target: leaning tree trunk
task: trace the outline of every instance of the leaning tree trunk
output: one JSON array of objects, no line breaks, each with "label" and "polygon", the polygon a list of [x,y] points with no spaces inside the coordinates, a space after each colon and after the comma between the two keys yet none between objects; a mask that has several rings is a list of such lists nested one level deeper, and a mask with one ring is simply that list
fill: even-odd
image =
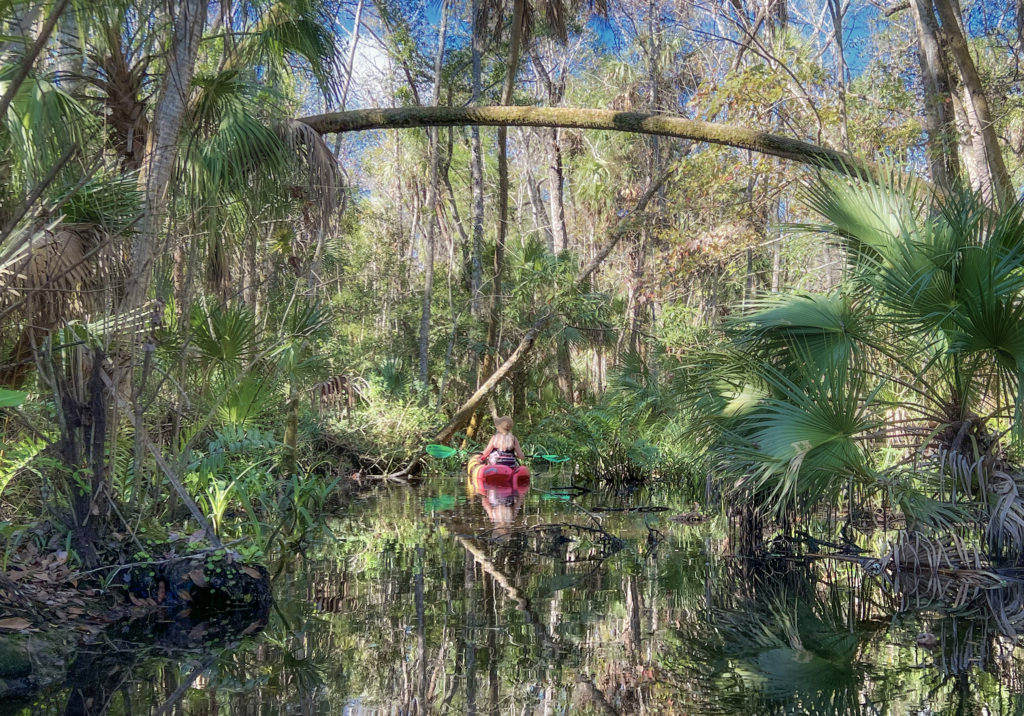
[{"label": "leaning tree trunk", "polygon": [[310,116],[299,119],[321,134],[337,132],[408,128],[428,126],[459,126],[463,125],[553,127],[621,131],[677,138],[741,148],[814,166],[827,168],[855,177],[885,181],[889,173],[874,163],[856,158],[850,154],[793,138],[728,124],[696,121],[673,115],[580,108],[563,108],[504,106],[482,107],[416,107],[367,109]]},{"label": "leaning tree trunk", "polygon": [[911,8],[918,37],[918,55],[924,92],[925,126],[927,134],[927,152],[932,182],[948,190],[960,184],[960,169],[958,145],[956,141],[957,133],[947,67],[938,40],[938,31],[930,0],[911,0]]},{"label": "leaning tree trunk", "polygon": [[122,312],[136,308],[142,304],[150,287],[154,261],[159,252],[159,237],[168,204],[168,191],[175,164],[179,135],[187,109],[189,92],[206,17],[208,3],[203,0],[184,0],[178,4],[177,13],[173,21],[173,38],[167,61],[167,71],[162,93],[155,111],[150,138],[150,148],[139,180],[144,188],[142,216],[131,254],[131,268],[121,306]]},{"label": "leaning tree trunk", "polygon": [[948,48],[959,71],[964,91],[964,106],[971,131],[976,137],[984,152],[987,176],[972,177],[972,182],[977,181],[977,187],[988,202],[1004,210],[1013,204],[1015,197],[1014,188],[999,145],[988,100],[966,39],[961,29],[959,14],[949,0],[933,0]]}]

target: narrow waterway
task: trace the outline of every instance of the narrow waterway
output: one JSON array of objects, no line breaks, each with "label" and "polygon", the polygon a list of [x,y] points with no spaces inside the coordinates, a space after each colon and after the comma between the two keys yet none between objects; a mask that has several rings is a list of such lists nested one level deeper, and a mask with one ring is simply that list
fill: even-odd
[{"label": "narrow waterway", "polygon": [[117,625],[79,655],[65,679],[28,702],[0,703],[0,713],[223,714],[666,714],[841,714],[1024,713],[1024,666],[1014,633],[1024,621],[1024,592],[1019,585],[991,591],[946,583],[866,577],[858,564],[749,563],[721,556],[726,533],[721,519],[693,525],[677,520],[689,509],[658,493],[617,495],[563,489],[569,478],[556,472],[535,476],[531,485],[474,485],[459,474],[434,476],[419,487],[383,489],[329,524],[333,535],[283,557],[274,580],[275,604],[266,627],[241,636],[244,625],[186,623],[164,617],[136,626]]}]

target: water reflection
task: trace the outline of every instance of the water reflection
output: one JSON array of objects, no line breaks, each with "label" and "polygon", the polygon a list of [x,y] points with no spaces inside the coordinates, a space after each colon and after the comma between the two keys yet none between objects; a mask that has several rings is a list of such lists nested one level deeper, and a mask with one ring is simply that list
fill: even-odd
[{"label": "water reflection", "polygon": [[525,503],[526,496],[530,489],[530,475],[517,478],[507,475],[485,475],[478,471],[478,475],[467,477],[467,488],[471,502],[475,496],[479,497],[479,503],[494,527],[492,536],[496,539],[508,538],[516,524],[516,519]]},{"label": "water reflection", "polygon": [[[1024,676],[1015,634],[1023,621],[1024,587],[965,589],[963,580],[942,585],[864,576],[858,565],[840,564],[751,563],[722,557],[715,551],[723,536],[715,525],[683,526],[654,515],[608,512],[597,515],[588,506],[629,506],[610,495],[585,497],[579,505],[551,497],[555,477],[536,475],[531,486],[468,483],[462,475],[437,478],[418,490],[387,490],[331,526],[341,541],[323,544],[310,558],[286,554],[275,587],[277,603],[263,634],[205,651],[146,653],[86,713],[152,713],[178,688],[185,691],[172,713],[529,714],[789,714],[1021,713]],[[67,685],[56,685],[24,713],[60,713],[68,703]],[[645,495],[642,503],[672,505],[670,495]],[[665,537],[657,551],[647,547],[652,528]],[[934,647],[918,646],[919,633],[935,634]]]}]

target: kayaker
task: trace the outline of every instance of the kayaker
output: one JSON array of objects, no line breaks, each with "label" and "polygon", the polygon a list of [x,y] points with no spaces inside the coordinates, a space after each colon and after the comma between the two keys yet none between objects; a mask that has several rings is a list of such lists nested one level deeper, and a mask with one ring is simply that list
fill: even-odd
[{"label": "kayaker", "polygon": [[481,460],[493,465],[504,465],[510,468],[516,468],[520,461],[525,461],[525,456],[516,437],[512,434],[513,422],[510,417],[505,416],[495,419],[496,432],[481,455]]}]

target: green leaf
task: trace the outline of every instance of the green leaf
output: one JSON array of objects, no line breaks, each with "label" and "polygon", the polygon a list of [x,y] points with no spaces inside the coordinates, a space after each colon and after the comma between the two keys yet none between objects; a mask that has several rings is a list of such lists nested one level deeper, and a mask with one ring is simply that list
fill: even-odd
[{"label": "green leaf", "polygon": [[27,392],[17,391],[0,388],[0,408],[5,407],[18,407],[24,402],[27,397]]}]

